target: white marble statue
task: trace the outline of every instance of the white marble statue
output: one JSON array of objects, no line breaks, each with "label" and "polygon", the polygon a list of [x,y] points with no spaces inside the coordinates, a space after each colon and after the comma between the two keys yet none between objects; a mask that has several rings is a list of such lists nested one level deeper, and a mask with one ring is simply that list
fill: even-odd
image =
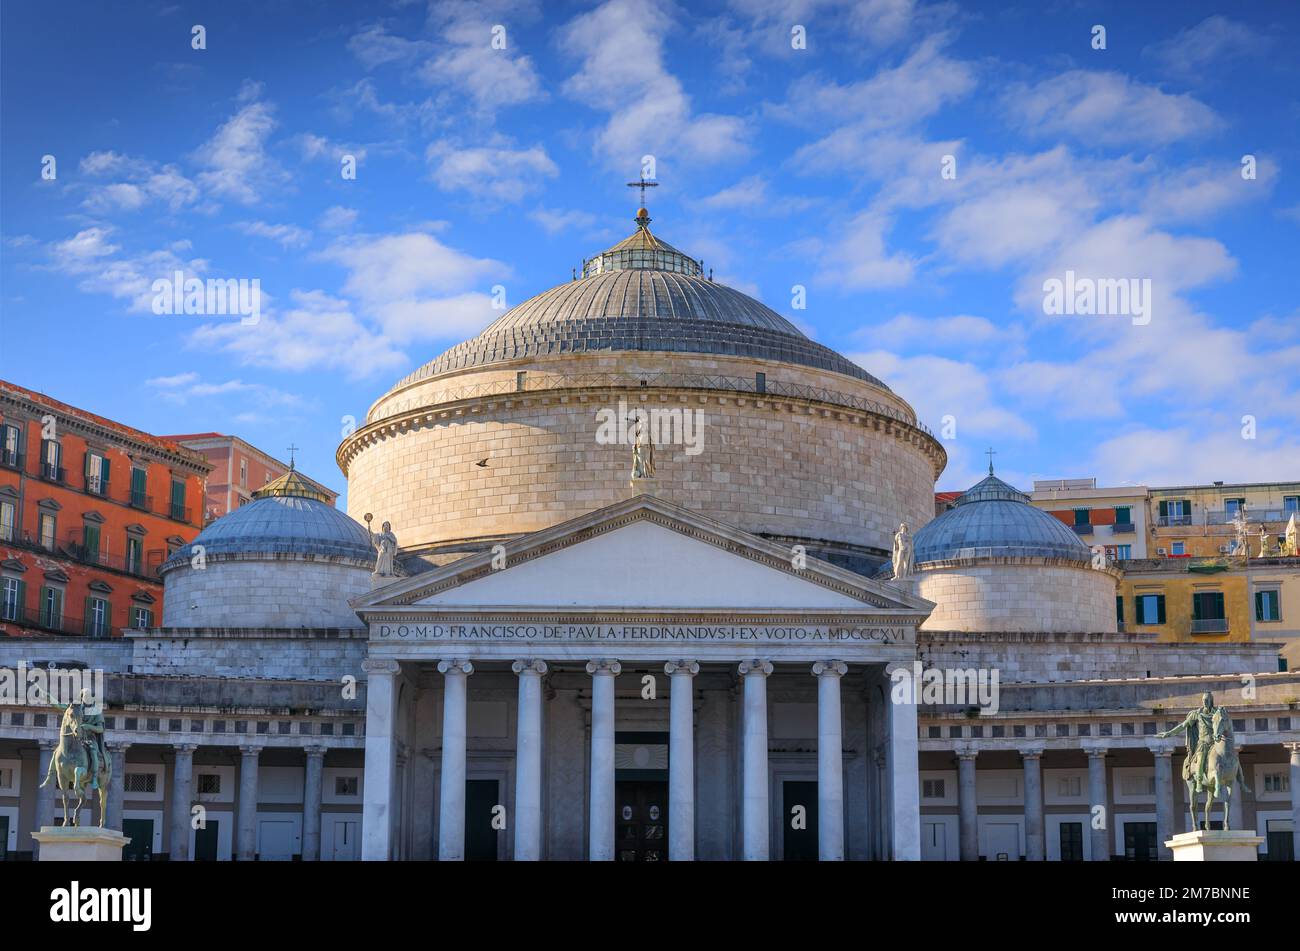
[{"label": "white marble statue", "polygon": [[1261,523],[1259,535],[1260,545],[1257,557],[1262,558],[1267,556],[1269,551],[1268,538],[1265,528]]},{"label": "white marble statue", "polygon": [[395,534],[391,530],[391,524],[385,520],[380,533],[370,532],[370,526],[373,516],[367,512],[365,519],[370,537],[371,544],[376,548],[377,553],[374,574],[381,576],[396,576],[396,556],[398,545]]},{"label": "white marble statue", "polygon": [[1233,522],[1236,537],[1233,552],[1236,555],[1245,557],[1248,553],[1249,528],[1244,509],[1239,507],[1234,517]]},{"label": "white marble statue", "polygon": [[632,480],[653,478],[655,474],[654,447],[644,431],[644,417],[638,414],[636,423],[635,438],[633,449],[633,463],[631,476]]},{"label": "white marble statue", "polygon": [[894,581],[910,577],[913,572],[913,542],[906,523],[902,523],[894,537],[892,560]]},{"label": "white marble statue", "polygon": [[1297,526],[1297,521],[1296,514],[1292,512],[1285,531],[1285,539],[1284,554],[1292,556],[1300,555],[1300,530]]}]

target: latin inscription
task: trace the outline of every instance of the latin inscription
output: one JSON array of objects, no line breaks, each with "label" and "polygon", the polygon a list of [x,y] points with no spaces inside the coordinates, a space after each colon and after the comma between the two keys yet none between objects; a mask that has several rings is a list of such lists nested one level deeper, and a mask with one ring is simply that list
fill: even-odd
[{"label": "latin inscription", "polygon": [[381,624],[372,629],[377,640],[503,640],[599,642],[674,641],[734,643],[741,642],[871,642],[883,644],[901,643],[909,641],[910,629],[897,627],[647,625],[616,625],[452,624]]}]

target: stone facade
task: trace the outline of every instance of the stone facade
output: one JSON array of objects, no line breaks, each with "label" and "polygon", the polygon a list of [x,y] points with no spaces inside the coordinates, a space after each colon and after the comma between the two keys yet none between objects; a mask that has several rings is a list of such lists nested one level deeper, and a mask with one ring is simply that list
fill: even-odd
[{"label": "stone facade", "polygon": [[204,568],[184,566],[169,569],[166,580],[169,597],[164,614],[162,627],[189,627],[201,613],[203,626],[237,628],[358,627],[357,619],[346,601],[369,590],[370,571],[354,560],[325,556],[267,555],[244,557],[210,556]]},{"label": "stone facade", "polygon": [[920,596],[936,603],[936,608],[921,629],[927,631],[976,631],[1068,633],[1082,631],[1113,634],[1117,628],[1115,612],[1116,573],[1109,570],[1098,570],[1066,562],[1054,564],[1045,559],[995,559],[927,564],[919,576]]}]

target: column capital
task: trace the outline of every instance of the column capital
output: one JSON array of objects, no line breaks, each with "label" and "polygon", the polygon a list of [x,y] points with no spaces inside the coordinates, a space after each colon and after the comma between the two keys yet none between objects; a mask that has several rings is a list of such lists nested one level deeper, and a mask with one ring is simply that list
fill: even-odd
[{"label": "column capital", "polygon": [[979,748],[970,744],[959,745],[954,747],[953,751],[959,760],[975,760],[979,753]]},{"label": "column capital", "polygon": [[[191,755],[198,749],[198,744],[192,743],[181,743],[172,745],[174,751]],[[119,744],[125,747],[129,747],[129,743]]]},{"label": "column capital", "polygon": [[595,659],[588,662],[586,666],[586,671],[593,676],[605,675],[616,676],[621,672],[621,663],[614,659],[604,658],[606,659]]},{"label": "column capital", "polygon": [[1105,744],[1097,742],[1080,743],[1082,751],[1090,758],[1097,758],[1104,759],[1110,751],[1110,748]]},{"label": "column capital", "polygon": [[394,660],[382,658],[367,658],[362,661],[362,668],[368,675],[396,675],[400,669],[400,664]]},{"label": "column capital", "polygon": [[529,674],[543,675],[547,672],[548,667],[545,661],[540,659],[517,659],[512,664],[511,668],[514,673],[518,675]]},{"label": "column capital", "polygon": [[105,748],[111,752],[120,752],[125,753],[132,745],[130,741],[116,740],[109,740],[105,742]]},{"label": "column capital", "polygon": [[848,669],[847,664],[842,661],[836,660],[828,660],[824,661],[818,661],[813,664],[811,674],[818,677],[825,676],[832,676],[841,677],[847,673]]},{"label": "column capital", "polygon": [[1030,760],[1036,760],[1041,758],[1045,752],[1045,746],[1039,745],[1030,745],[1032,746],[1018,747],[1017,750],[1023,759]]},{"label": "column capital", "polygon": [[438,661],[437,670],[445,675],[458,673],[466,675],[472,674],[474,669],[472,663],[466,658],[449,658]]},{"label": "column capital", "polygon": [[672,675],[680,673],[693,676],[699,673],[700,667],[697,661],[681,660],[670,661],[665,664],[665,674]]},{"label": "column capital", "polygon": [[759,675],[766,677],[772,673],[774,669],[773,665],[766,659],[755,659],[739,662],[738,671],[741,676],[747,676],[752,674]]},{"label": "column capital", "polygon": [[1290,751],[1292,764],[1293,763],[1300,765],[1300,742],[1289,742],[1282,744]]},{"label": "column capital", "polygon": [[304,752],[308,757],[323,758],[326,753],[328,748],[323,745],[310,745],[303,748]]},{"label": "column capital", "polygon": [[1146,746],[1156,757],[1171,757],[1175,750],[1177,743],[1172,741],[1160,740],[1152,738],[1146,740]]},{"label": "column capital", "polygon": [[245,744],[238,747],[242,756],[247,757],[256,757],[260,755],[264,747],[257,744]]}]

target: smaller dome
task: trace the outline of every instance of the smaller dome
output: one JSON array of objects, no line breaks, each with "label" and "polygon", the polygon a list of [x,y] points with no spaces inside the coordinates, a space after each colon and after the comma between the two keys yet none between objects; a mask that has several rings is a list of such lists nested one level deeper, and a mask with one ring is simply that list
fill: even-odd
[{"label": "smaller dome", "polygon": [[367,529],[340,510],[318,498],[301,495],[265,494],[275,483],[256,493],[254,500],[208,525],[190,544],[178,550],[161,568],[165,572],[190,560],[194,546],[203,546],[205,557],[220,554],[243,555],[272,555],[295,554],[319,556],[339,556],[363,561],[373,560],[374,554]]},{"label": "smaller dome", "polygon": [[1047,513],[1030,505],[1026,495],[991,474],[955,500],[953,508],[934,519],[917,532],[914,538],[914,561],[918,566],[930,562],[989,557],[1041,557],[1066,559],[1086,564],[1092,559],[1090,550],[1069,527]]}]

